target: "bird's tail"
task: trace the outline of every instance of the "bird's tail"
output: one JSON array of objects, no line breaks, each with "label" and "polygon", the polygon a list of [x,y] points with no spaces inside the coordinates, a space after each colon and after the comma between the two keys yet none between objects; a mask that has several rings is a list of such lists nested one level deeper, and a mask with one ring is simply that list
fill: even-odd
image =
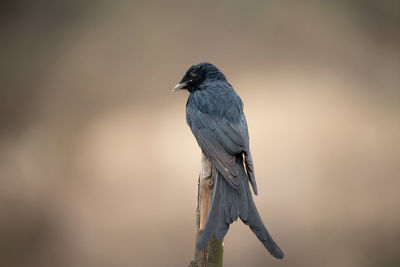
[{"label": "bird's tail", "polygon": [[253,232],[273,257],[279,258],[283,258],[284,254],[274,241],[268,232],[261,219],[254,203],[250,189],[248,179],[243,166],[242,157],[237,157],[237,163],[240,173],[238,189],[233,188],[223,177],[217,170],[215,173],[215,181],[212,195],[211,206],[205,226],[197,245],[197,250],[203,250],[214,234],[218,240],[219,239],[223,238],[229,229],[229,225],[239,217]]}]

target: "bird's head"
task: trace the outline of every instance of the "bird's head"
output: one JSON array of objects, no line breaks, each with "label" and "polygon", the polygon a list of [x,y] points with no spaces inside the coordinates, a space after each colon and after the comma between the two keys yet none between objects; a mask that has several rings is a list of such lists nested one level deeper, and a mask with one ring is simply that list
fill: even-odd
[{"label": "bird's head", "polygon": [[221,80],[226,81],[224,74],[218,70],[215,66],[209,63],[205,62],[195,65],[191,66],[187,71],[180,82],[174,87],[173,92],[181,89],[185,89],[191,92],[197,90],[199,86],[203,81],[208,80]]}]

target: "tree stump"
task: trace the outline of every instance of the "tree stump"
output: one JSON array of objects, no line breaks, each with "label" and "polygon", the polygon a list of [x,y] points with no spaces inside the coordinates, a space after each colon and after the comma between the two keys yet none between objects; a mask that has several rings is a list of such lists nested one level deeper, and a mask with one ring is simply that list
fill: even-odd
[{"label": "tree stump", "polygon": [[216,171],[211,161],[210,161],[204,153],[202,155],[201,168],[198,183],[198,200],[196,212],[196,231],[195,246],[194,259],[190,263],[189,267],[223,267],[223,239],[217,240],[214,235],[207,245],[205,249],[201,251],[198,251],[196,246],[206,223],[211,204],[211,200],[215,177]]}]

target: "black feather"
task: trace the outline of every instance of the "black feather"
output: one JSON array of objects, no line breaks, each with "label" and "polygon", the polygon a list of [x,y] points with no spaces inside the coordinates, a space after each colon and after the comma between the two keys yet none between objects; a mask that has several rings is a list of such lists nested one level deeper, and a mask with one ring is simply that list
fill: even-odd
[{"label": "black feather", "polygon": [[272,239],[264,225],[255,206],[249,184],[251,184],[254,194],[258,194],[254,171],[254,167],[249,146],[249,137],[247,124],[243,110],[242,101],[227,81],[225,76],[216,67],[209,63],[201,63],[191,67],[186,73],[181,82],[190,93],[186,106],[186,116],[187,122],[204,154],[211,160],[217,170],[214,177],[215,181],[212,197],[211,206],[205,227],[197,244],[199,250],[203,250],[214,234],[218,239],[223,238],[229,229],[229,225],[239,217],[244,223],[248,225],[269,252],[276,258],[283,258],[283,253]]},{"label": "black feather", "polygon": [[284,254],[274,241],[266,229],[254,203],[245,171],[243,165],[242,159],[238,156],[236,162],[239,168],[239,188],[237,189],[233,188],[225,179],[221,179],[221,175],[216,171],[215,184],[212,195],[211,207],[206,224],[200,239],[197,244],[197,248],[200,250],[204,249],[207,244],[215,233],[217,239],[223,238],[227,232],[231,223],[237,220],[239,214],[242,221],[249,227],[270,253],[272,255],[277,258],[283,258]]}]

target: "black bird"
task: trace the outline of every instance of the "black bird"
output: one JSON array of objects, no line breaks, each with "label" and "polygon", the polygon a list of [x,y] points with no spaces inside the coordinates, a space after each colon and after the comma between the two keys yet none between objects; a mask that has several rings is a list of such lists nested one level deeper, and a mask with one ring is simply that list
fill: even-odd
[{"label": "black bird", "polygon": [[223,73],[210,63],[200,63],[189,68],[180,83],[172,90],[187,89],[190,93],[186,106],[186,118],[189,126],[204,154],[210,159],[217,169],[209,214],[202,234],[197,244],[197,250],[203,250],[215,233],[217,239],[223,238],[229,229],[229,225],[239,217],[253,232],[263,244],[270,254],[277,258],[283,258],[284,254],[271,237],[263,223],[257,210],[250,190],[249,181],[255,196],[258,192],[254,174],[254,169],[249,146],[249,137],[247,124],[243,110],[243,103],[232,87],[227,81]]}]

